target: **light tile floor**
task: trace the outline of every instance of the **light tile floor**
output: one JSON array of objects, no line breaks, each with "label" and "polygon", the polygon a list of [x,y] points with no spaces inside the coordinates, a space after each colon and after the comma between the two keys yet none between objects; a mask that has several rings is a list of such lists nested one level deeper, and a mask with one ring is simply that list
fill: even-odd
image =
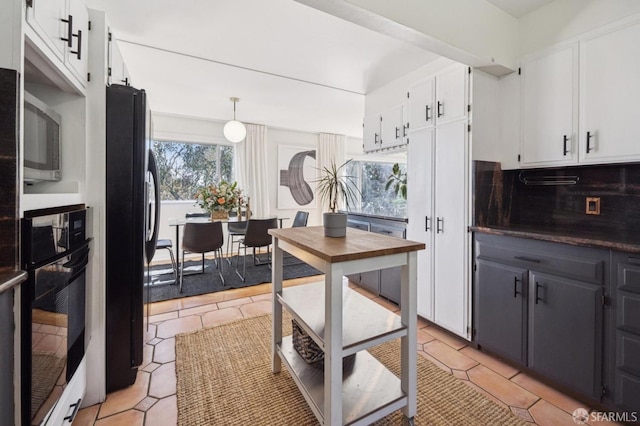
[{"label": "light tile floor", "polygon": [[[271,284],[263,284],[255,286],[155,303],[150,306],[150,325],[145,337],[144,360],[134,385],[126,389],[109,394],[104,403],[81,409],[73,425],[126,426],[148,425],[152,426],[177,425],[175,358],[175,334],[229,321],[267,313],[271,311]],[[467,342],[419,318],[417,337],[418,353],[446,371],[528,422],[540,425],[574,425],[571,413],[576,409],[585,405],[542,383],[498,360],[469,346]],[[398,307],[385,299],[376,296],[350,282],[351,287],[389,309],[399,311]],[[298,285],[319,280],[317,276],[287,281],[284,286]]]}]

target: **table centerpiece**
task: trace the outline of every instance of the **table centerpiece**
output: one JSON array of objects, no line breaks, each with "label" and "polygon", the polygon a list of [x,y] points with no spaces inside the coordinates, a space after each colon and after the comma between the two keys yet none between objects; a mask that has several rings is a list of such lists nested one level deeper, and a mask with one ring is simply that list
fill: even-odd
[{"label": "table centerpiece", "polygon": [[211,220],[223,220],[228,219],[229,213],[232,209],[241,207],[244,202],[242,195],[242,191],[237,187],[237,182],[230,183],[226,181],[220,181],[219,183],[202,187],[198,189],[195,195],[196,203],[199,207],[211,214]]}]

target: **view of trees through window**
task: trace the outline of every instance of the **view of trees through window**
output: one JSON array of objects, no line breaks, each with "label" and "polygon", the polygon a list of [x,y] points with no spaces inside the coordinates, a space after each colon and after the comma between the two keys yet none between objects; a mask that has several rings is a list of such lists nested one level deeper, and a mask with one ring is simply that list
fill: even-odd
[{"label": "view of trees through window", "polygon": [[[361,194],[359,204],[350,208],[366,213],[383,215],[395,217],[406,217],[406,200],[396,194],[393,190],[393,186],[385,191],[385,187],[389,176],[391,176],[394,163],[376,162],[352,161],[347,165],[347,174],[354,177],[360,190]],[[400,170],[406,174],[406,164],[400,164]]]},{"label": "view of trees through window", "polygon": [[193,200],[197,189],[202,186],[219,182],[220,180],[234,181],[233,159],[235,154],[233,146],[221,145],[199,144],[181,142],[153,141],[153,149],[157,162],[161,200]]}]

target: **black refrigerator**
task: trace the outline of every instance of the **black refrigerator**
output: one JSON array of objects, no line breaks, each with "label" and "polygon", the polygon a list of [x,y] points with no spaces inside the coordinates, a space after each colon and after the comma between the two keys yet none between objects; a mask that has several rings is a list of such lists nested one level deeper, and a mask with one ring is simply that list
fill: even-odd
[{"label": "black refrigerator", "polygon": [[148,265],[155,252],[160,205],[155,162],[149,143],[150,121],[145,91],[122,85],[107,86],[106,108],[106,259],[106,391],[111,392],[129,386],[135,382],[138,366],[142,363],[144,330],[144,286],[148,273]]}]

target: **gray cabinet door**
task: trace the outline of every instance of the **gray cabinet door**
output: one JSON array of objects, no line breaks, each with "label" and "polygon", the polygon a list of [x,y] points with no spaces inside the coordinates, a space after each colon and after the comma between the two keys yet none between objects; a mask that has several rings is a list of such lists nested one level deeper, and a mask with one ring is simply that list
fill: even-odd
[{"label": "gray cabinet door", "polygon": [[527,271],[524,269],[478,259],[475,283],[475,317],[476,341],[482,348],[520,363],[526,364],[526,311],[527,287],[525,281]]},{"label": "gray cabinet door", "polygon": [[603,314],[602,305],[603,287],[556,276],[530,271],[529,278],[529,317],[528,366],[533,369],[573,389],[597,400],[601,399],[602,373],[602,360]]}]

